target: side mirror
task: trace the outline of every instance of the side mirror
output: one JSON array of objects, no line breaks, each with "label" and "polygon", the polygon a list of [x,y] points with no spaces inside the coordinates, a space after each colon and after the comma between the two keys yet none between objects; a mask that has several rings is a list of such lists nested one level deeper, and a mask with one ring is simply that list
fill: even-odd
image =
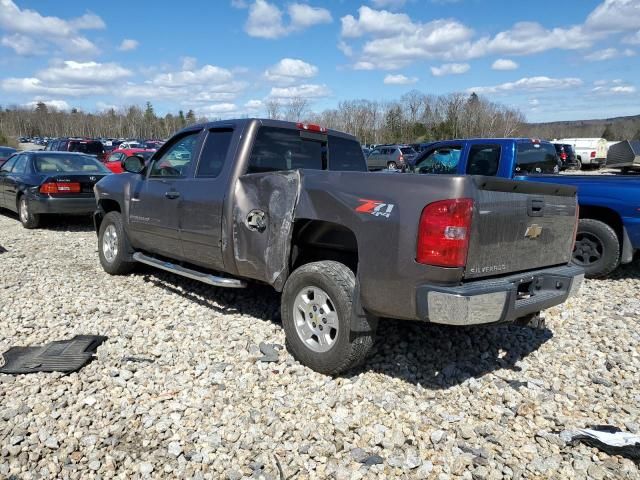
[{"label": "side mirror", "polygon": [[144,159],[139,156],[133,155],[124,159],[121,164],[122,167],[126,172],[138,174],[142,173],[145,167]]}]

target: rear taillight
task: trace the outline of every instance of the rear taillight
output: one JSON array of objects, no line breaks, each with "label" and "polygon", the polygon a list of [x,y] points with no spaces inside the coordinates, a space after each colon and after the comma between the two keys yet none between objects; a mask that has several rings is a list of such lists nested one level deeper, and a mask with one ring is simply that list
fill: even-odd
[{"label": "rear taillight", "polygon": [[595,151],[591,151],[590,156],[590,158],[594,158],[596,157],[596,153]]},{"label": "rear taillight", "polygon": [[402,154],[400,154],[399,158],[399,162],[402,163],[404,163],[404,155]]},{"label": "rear taillight", "polygon": [[430,204],[423,209],[420,220],[417,243],[416,261],[423,264],[447,267],[465,267],[468,249],[473,207],[473,200],[467,198],[438,201]]},{"label": "rear taillight", "polygon": [[564,152],[562,152],[560,156],[561,160],[566,161],[567,159],[567,154]]},{"label": "rear taillight", "polygon": [[49,182],[41,185],[39,189],[40,193],[49,194],[81,193],[81,187],[80,183],[74,182],[66,182],[62,183],[54,182]]}]

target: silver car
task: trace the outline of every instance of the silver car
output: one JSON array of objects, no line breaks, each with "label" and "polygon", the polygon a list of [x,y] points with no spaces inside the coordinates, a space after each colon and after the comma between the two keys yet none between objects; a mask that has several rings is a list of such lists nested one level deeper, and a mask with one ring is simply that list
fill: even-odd
[{"label": "silver car", "polygon": [[406,145],[384,145],[376,147],[368,156],[367,159],[368,169],[372,170],[389,169],[394,170],[398,169],[403,170],[410,166],[418,153],[411,147]]}]

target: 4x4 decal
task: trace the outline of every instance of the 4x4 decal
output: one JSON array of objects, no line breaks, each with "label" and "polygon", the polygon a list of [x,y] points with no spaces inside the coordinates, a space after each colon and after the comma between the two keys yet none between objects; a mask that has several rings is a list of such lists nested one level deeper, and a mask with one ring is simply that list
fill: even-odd
[{"label": "4x4 decal", "polygon": [[362,202],[359,206],[355,208],[355,211],[359,213],[364,213],[376,216],[383,216],[389,218],[394,207],[394,204],[389,204],[381,201],[375,200],[363,199],[359,199],[360,202]]}]

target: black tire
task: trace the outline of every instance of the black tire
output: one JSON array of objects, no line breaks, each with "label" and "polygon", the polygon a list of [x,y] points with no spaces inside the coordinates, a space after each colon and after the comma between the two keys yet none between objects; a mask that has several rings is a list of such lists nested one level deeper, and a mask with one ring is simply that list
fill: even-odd
[{"label": "black tire", "polygon": [[583,267],[587,278],[600,278],[609,274],[619,266],[621,252],[620,243],[617,234],[610,226],[603,222],[597,220],[584,218],[580,219],[573,254],[573,263]]},{"label": "black tire", "polygon": [[576,159],[576,170],[582,170],[582,163],[580,159]]},{"label": "black tire", "polygon": [[[113,211],[106,214],[100,226],[98,238],[98,249],[100,262],[104,270],[111,275],[121,275],[126,274],[132,271],[136,264],[129,260],[131,249],[126,233],[123,226],[121,213]],[[112,257],[108,252],[110,247],[105,247],[105,242],[116,247]],[[115,231],[115,240],[111,235]],[[105,234],[109,237],[105,240]]]},{"label": "black tire", "polygon": [[[294,271],[289,277],[285,285],[281,300],[281,317],[286,336],[287,348],[295,358],[303,364],[320,373],[335,375],[352,368],[363,362],[373,345],[377,323],[374,319],[366,315],[358,316],[356,328],[351,329],[352,313],[352,306],[356,284],[354,273],[343,264],[333,261],[320,261],[303,265]],[[299,336],[294,315],[295,303],[298,295],[308,287],[318,288],[326,292],[337,314],[339,327],[334,342],[328,351],[318,352],[309,347]]]},{"label": "black tire", "polygon": [[24,228],[29,229],[34,229],[39,227],[41,218],[40,215],[32,213],[29,204],[28,198],[24,195],[20,195],[17,200],[17,206],[18,214],[20,221]]}]

